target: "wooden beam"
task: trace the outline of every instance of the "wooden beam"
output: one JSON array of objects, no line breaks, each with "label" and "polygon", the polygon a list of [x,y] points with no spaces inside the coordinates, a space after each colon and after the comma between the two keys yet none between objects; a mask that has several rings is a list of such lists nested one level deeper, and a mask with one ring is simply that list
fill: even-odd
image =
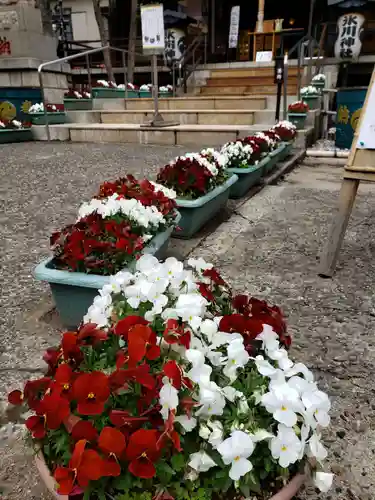
[{"label": "wooden beam", "polygon": [[263,26],[264,16],[265,0],[258,0],[258,7],[257,22],[256,31],[260,33],[261,33],[264,31]]}]

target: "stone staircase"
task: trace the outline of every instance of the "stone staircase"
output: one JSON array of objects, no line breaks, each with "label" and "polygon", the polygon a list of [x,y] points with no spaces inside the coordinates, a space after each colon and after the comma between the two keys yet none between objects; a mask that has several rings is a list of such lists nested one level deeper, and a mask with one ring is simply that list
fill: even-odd
[{"label": "stone staircase", "polygon": [[[212,70],[204,85],[200,89],[201,96],[218,95],[272,95],[276,94],[276,86],[274,82],[274,71],[273,67],[253,67],[255,68],[237,69],[224,69]],[[297,76],[298,72],[296,67],[290,67],[288,71],[288,95],[296,95],[297,91]]]}]

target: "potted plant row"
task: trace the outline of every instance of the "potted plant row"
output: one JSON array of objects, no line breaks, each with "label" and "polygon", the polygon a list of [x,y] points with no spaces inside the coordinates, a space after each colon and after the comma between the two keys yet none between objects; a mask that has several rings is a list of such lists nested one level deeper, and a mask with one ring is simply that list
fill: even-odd
[{"label": "potted plant row", "polygon": [[48,118],[48,124],[64,124],[66,120],[66,115],[62,104],[46,104],[46,111],[43,103],[37,103],[29,107],[28,114],[33,125],[45,125]]},{"label": "potted plant row", "polygon": [[78,92],[77,90],[71,89],[64,94],[64,110],[91,110],[93,109],[91,93],[87,91]]},{"label": "potted plant row", "polygon": [[295,125],[298,130],[304,129],[305,124],[309,107],[305,102],[301,101],[297,101],[292,103],[288,106],[288,120]]},{"label": "potted plant row", "polygon": [[171,85],[167,85],[165,86],[160,86],[159,89],[159,95],[161,98],[172,97],[173,95],[173,86]]},{"label": "potted plant row", "polygon": [[36,279],[49,282],[52,294],[63,324],[69,327],[76,327],[97,294],[98,289],[109,283],[110,276],[131,267],[136,259],[144,253],[163,255],[174,226],[178,223],[179,215],[175,210],[176,204],[164,187],[152,183],[147,180],[138,181],[129,175],[114,182],[105,182],[95,197],[87,203],[83,203],[79,209],[77,221],[52,234],[51,239],[51,248],[53,255],[39,264],[34,271]]},{"label": "potted plant row", "polygon": [[174,231],[173,235],[182,238],[190,238],[216,214],[224,207],[228,199],[231,186],[237,181],[238,177],[226,171],[226,157],[210,148],[198,153],[189,153],[178,157],[160,170],[157,176],[157,182],[168,188],[173,189],[176,194],[176,204],[181,215],[178,230]]},{"label": "potted plant row", "polygon": [[302,363],[294,363],[287,352],[291,342],[280,308],[246,295],[235,295],[216,269],[202,259],[190,259],[187,266],[172,257],[163,263],[150,255],[144,255],[137,261],[135,273],[119,272],[102,289],[87,313],[79,329],[64,333],[60,344],[49,348],[43,356],[48,368],[44,377],[26,382],[23,391],[15,389],[7,395],[9,403],[20,406],[20,412],[30,411],[25,423],[38,456],[37,461],[42,478],[56,498],[82,500],[123,499],[140,500],[203,500],[248,498],[262,500],[291,500],[311,474],[315,486],[325,493],[332,485],[333,475],[324,471],[322,464],[328,453],[321,441],[321,430],[329,425],[330,399],[318,387],[312,372]]},{"label": "potted plant row", "polygon": [[30,124],[25,122],[23,123],[17,120],[5,121],[0,121],[0,144],[8,143],[32,141],[32,135],[31,131]]},{"label": "potted plant row", "polygon": [[[121,84],[117,85],[115,82],[103,80],[98,80],[92,89],[92,94],[94,98],[126,98],[125,84]],[[137,86],[129,82],[127,84],[127,98],[139,98],[139,90]]]},{"label": "potted plant row", "polygon": [[306,103],[309,107],[309,109],[317,109],[320,105],[320,90],[314,85],[310,85],[302,88],[300,92],[302,101]]}]

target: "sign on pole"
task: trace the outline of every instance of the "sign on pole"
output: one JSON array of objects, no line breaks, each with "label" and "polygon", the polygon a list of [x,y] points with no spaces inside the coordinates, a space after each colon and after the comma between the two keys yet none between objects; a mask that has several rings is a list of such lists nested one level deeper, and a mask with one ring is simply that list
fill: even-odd
[{"label": "sign on pole", "polygon": [[349,59],[355,59],[359,57],[362,46],[361,38],[363,30],[363,25],[365,21],[365,17],[361,14],[357,13],[349,13],[344,15],[343,15],[338,19],[337,26],[338,36],[336,41],[334,50],[335,52],[335,57],[346,60]]},{"label": "sign on pole", "polygon": [[141,6],[141,15],[142,37],[142,43],[144,51],[151,51],[154,53],[163,53],[165,48],[164,31],[164,23],[163,4],[152,4],[150,5]]},{"label": "sign on pole", "polygon": [[240,11],[240,6],[234,6],[231,10],[230,22],[229,37],[228,48],[237,48],[238,40],[239,27]]}]

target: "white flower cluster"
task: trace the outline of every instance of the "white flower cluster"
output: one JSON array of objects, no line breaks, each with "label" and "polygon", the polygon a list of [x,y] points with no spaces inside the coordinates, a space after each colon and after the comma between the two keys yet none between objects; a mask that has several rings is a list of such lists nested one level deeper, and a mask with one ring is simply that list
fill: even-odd
[{"label": "white flower cluster", "polygon": [[172,85],[167,85],[165,86],[161,86],[159,87],[159,91],[160,93],[164,93],[173,92],[173,88]]},{"label": "white flower cluster", "polygon": [[312,78],[312,82],[319,82],[325,83],[326,79],[326,76],[322,73],[318,73]]},{"label": "white flower cluster", "polygon": [[210,159],[212,158],[219,166],[221,168],[226,168],[228,161],[228,159],[226,155],[218,151],[213,148],[205,148],[207,149],[203,149],[200,153],[200,155],[205,156],[206,156]]},{"label": "white flower cluster", "polygon": [[176,162],[180,160],[182,161],[186,161],[187,159],[194,160],[198,163],[203,167],[207,168],[214,177],[218,175],[219,171],[217,167],[214,162],[210,162],[207,158],[205,158],[199,153],[187,153],[183,156],[180,156],[175,158],[175,160],[172,160],[170,163],[171,166],[175,165]]},{"label": "white flower cluster", "polygon": [[100,86],[104,87],[109,88],[109,87],[116,88],[118,87],[116,83],[116,82],[109,81],[103,80],[98,80],[97,82]]},{"label": "white flower cluster", "polygon": [[85,91],[84,91],[81,93],[75,90],[73,90],[73,93],[76,99],[80,99],[84,98],[88,99],[91,98],[91,94],[89,92]]},{"label": "white flower cluster", "polygon": [[144,84],[140,87],[140,91],[151,92],[152,88],[152,84]]},{"label": "white flower cluster", "polygon": [[294,131],[296,130],[296,126],[291,122],[287,120],[282,120],[284,121],[280,121],[269,130],[275,131],[275,128],[280,127],[282,127],[289,130]]},{"label": "white flower cluster", "polygon": [[[23,128],[22,124],[21,122],[14,119],[14,120],[11,121],[11,124],[15,127],[19,129]],[[6,124],[1,121],[0,122],[0,128],[6,128]]]},{"label": "white flower cluster", "polygon": [[253,148],[248,144],[243,144],[240,140],[235,142],[231,142],[226,144],[222,147],[221,154],[227,158],[228,166],[239,167],[246,167],[250,165],[252,161]]},{"label": "white flower cluster", "polygon": [[[44,112],[44,104],[42,103],[36,103],[29,108],[28,113],[32,113],[31,114],[35,113]],[[55,105],[51,105],[48,109],[48,112],[52,111],[53,112],[57,111],[57,107]]]},{"label": "white flower cluster", "polygon": [[309,85],[311,86],[303,87],[300,92],[301,96],[306,96],[304,97],[313,96],[319,95],[319,91],[315,86]]},{"label": "white flower cluster", "polygon": [[[257,453],[257,443],[267,441],[273,459],[285,468],[306,457],[315,457],[319,463],[328,455],[320,440],[320,428],[328,425],[330,404],[328,396],[319,390],[312,374],[305,365],[291,361],[286,350],[279,344],[278,336],[269,325],[264,325],[263,331],[257,338],[262,344],[262,354],[253,359],[245,349],[242,335],[238,333],[226,333],[219,330],[220,318],[213,317],[208,311],[208,303],[198,290],[198,283],[208,283],[210,279],[203,276],[203,271],[213,267],[202,259],[190,259],[188,263],[192,270],[184,268],[183,264],[174,258],[169,258],[162,264],[152,255],[144,255],[137,261],[135,273],[121,272],[110,278],[110,283],[105,285],[84,318],[85,323],[92,322],[103,328],[110,326],[113,309],[112,294],[122,293],[130,307],[137,311],[141,303],[152,303],[152,308],[145,315],[145,319],[151,321],[159,315],[165,322],[169,319],[180,319],[189,326],[191,338],[189,349],[175,344],[166,346],[175,351],[182,373],[196,384],[194,395],[196,402],[191,415],[180,413],[179,392],[168,378],[164,378],[159,397],[162,418],[167,421],[170,411],[176,411],[175,420],[187,434],[199,425],[199,435],[203,442],[202,450],[190,455],[188,464],[193,471],[191,478],[216,466],[215,460],[210,454],[206,442],[219,453],[225,465],[230,465],[229,476],[235,482],[252,470],[251,456]],[[252,414],[249,405],[262,405],[273,417],[278,430],[275,434],[268,429],[256,428],[250,432],[245,425],[234,422],[229,432],[223,426],[225,408],[229,404],[237,406],[237,414]],[[255,392],[249,397],[234,387],[239,370],[249,364],[256,368],[265,379],[262,392]],[[325,492],[331,487],[333,475],[318,471],[315,475],[315,485]],[[161,340],[161,349],[165,347],[164,340]]]},{"label": "white flower cluster", "polygon": [[78,216],[78,221],[83,218],[93,213],[98,213],[104,218],[113,216],[117,214],[122,214],[137,223],[137,224],[146,228],[156,228],[165,222],[163,214],[153,205],[149,206],[145,206],[139,201],[133,198],[131,199],[125,199],[116,193],[104,199],[93,199],[89,202],[83,203],[79,209]]},{"label": "white flower cluster", "polygon": [[5,124],[1,121],[0,122],[0,128],[5,128]]},{"label": "white flower cluster", "polygon": [[177,198],[177,194],[173,189],[165,187],[165,186],[155,182],[151,181],[150,182],[154,187],[154,191],[156,192],[161,191],[164,195],[170,199],[175,199]]}]

